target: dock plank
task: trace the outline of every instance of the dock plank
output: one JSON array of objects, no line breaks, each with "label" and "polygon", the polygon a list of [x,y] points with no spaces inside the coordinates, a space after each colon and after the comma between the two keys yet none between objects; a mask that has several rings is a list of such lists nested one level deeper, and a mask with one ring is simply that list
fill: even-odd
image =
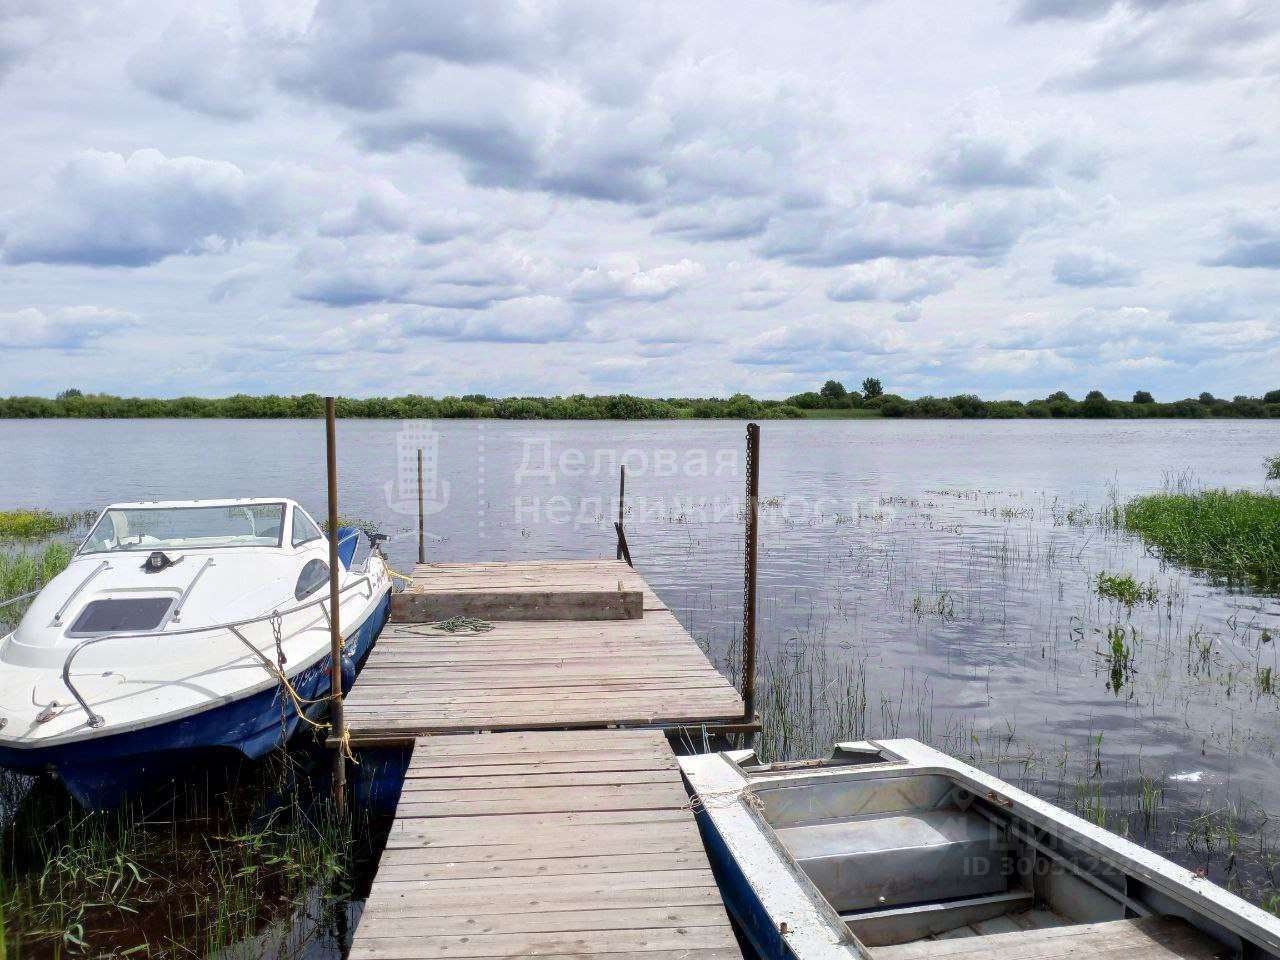
[{"label": "dock plank", "polygon": [[[599,954],[617,960],[742,960],[666,737],[658,730],[593,730],[476,734],[416,739],[404,792],[350,951],[351,960],[429,960],[513,957],[578,958]],[[610,755],[628,758],[622,770],[607,769]],[[573,769],[575,753],[582,757],[580,769]],[[496,771],[477,777],[475,770]]]}]

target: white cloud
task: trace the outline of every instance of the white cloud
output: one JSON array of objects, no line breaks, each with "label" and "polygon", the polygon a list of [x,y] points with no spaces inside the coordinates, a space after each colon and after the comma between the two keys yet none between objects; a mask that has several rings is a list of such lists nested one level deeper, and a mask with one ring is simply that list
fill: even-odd
[{"label": "white cloud", "polygon": [[262,69],[261,60],[234,21],[224,22],[202,18],[192,12],[182,13],[155,41],[140,48],[129,60],[128,71],[134,83],[156,96],[195,111],[218,118],[244,120],[258,112],[266,79]]},{"label": "white cloud", "polygon": [[1061,284],[1081,288],[1132,285],[1140,274],[1136,266],[1106,252],[1086,249],[1078,249],[1061,253],[1054,261],[1053,270],[1054,279]]},{"label": "white cloud", "polygon": [[289,224],[287,186],[283,177],[247,175],[235,164],[192,157],[169,157],[149,148],[127,156],[99,151],[81,152],[58,167],[46,189],[3,219],[4,257],[12,263],[42,262],[135,267],[154,264],[169,256],[221,250],[248,237],[276,232]]},{"label": "white cloud", "polygon": [[586,303],[613,300],[634,300],[655,302],[664,300],[686,287],[706,272],[702,264],[688,258],[673,263],[663,264],[644,270],[637,261],[627,258],[620,258],[608,264],[585,269],[567,286],[570,299]]},{"label": "white cloud", "polygon": [[864,301],[885,301],[904,303],[918,300],[950,289],[954,282],[952,270],[942,265],[923,262],[905,262],[889,259],[878,259],[846,269],[826,290],[830,300],[841,302]]},{"label": "white cloud", "polygon": [[1222,231],[1224,238],[1221,252],[1206,260],[1210,265],[1249,268],[1280,269],[1280,208],[1274,208],[1270,210],[1236,214],[1229,218]]},{"label": "white cloud", "polygon": [[89,306],[80,306],[60,309],[51,313],[31,307],[7,313],[0,313],[0,347],[16,350],[38,349],[77,350],[87,347],[99,340],[133,325],[136,321],[125,312]]},{"label": "white cloud", "polygon": [[[1103,26],[1095,48],[1081,62],[1052,82],[1061,88],[1104,90],[1171,81],[1186,81],[1259,72],[1274,72],[1275,32],[1280,26],[1280,16],[1273,4],[1249,0],[1221,3],[1211,10],[1203,3],[1162,3],[1152,0],[1144,3],[1113,4],[1120,12]],[[1269,48],[1269,52],[1256,57],[1258,46]],[[1270,55],[1272,65],[1263,67]]]},{"label": "white cloud", "polygon": [[795,295],[795,291],[789,288],[783,280],[776,275],[763,274],[738,295],[735,304],[739,310],[754,311],[770,310],[785,303]]}]

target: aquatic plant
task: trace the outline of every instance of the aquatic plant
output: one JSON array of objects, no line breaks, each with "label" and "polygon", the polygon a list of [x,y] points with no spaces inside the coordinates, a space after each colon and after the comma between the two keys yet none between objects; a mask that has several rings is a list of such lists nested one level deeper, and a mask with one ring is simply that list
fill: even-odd
[{"label": "aquatic plant", "polygon": [[921,594],[917,594],[913,600],[911,608],[913,613],[919,618],[930,615],[934,615],[945,621],[955,619],[955,596],[950,592],[942,590],[934,598],[926,600]]},{"label": "aquatic plant", "polygon": [[1142,774],[1139,779],[1139,787],[1138,796],[1144,833],[1151,833],[1155,828],[1158,808],[1163,804],[1163,788],[1156,782]]},{"label": "aquatic plant", "polygon": [[277,950],[245,950],[265,929],[288,919],[305,904],[329,903],[346,895],[355,828],[368,828],[336,815],[328,804],[309,795],[304,770],[286,753],[277,753],[222,791],[219,784],[185,789],[157,805],[137,805],[110,812],[84,813],[50,783],[38,783],[15,811],[0,869],[0,911],[8,921],[9,950],[13,955],[168,956],[212,956],[235,946],[235,956],[285,956]]},{"label": "aquatic plant", "polygon": [[1103,652],[1103,656],[1109,666],[1110,672],[1109,689],[1118,694],[1128,679],[1132,668],[1133,658],[1133,650],[1131,642],[1137,643],[1137,630],[1131,626],[1127,628],[1117,624],[1109,627],[1106,633],[1107,647]]},{"label": "aquatic plant", "polygon": [[38,509],[14,509],[0,512],[0,539],[23,540],[46,538],[60,534],[67,533],[93,519],[93,514],[77,513],[59,513]]},{"label": "aquatic plant", "polygon": [[1269,480],[1280,480],[1280,455],[1272,457],[1265,461],[1266,469],[1266,478]]},{"label": "aquatic plant", "polygon": [[1154,604],[1158,598],[1158,590],[1154,582],[1140,583],[1130,574],[1112,574],[1104,572],[1098,574],[1095,580],[1096,590],[1099,596],[1111,599],[1131,608],[1140,603]]},{"label": "aquatic plant", "polygon": [[1154,547],[1161,557],[1171,562],[1236,578],[1246,579],[1264,587],[1280,583],[1280,496],[1261,494],[1246,491],[1202,490],[1194,493],[1163,493],[1135,498],[1124,507],[1124,525]]}]

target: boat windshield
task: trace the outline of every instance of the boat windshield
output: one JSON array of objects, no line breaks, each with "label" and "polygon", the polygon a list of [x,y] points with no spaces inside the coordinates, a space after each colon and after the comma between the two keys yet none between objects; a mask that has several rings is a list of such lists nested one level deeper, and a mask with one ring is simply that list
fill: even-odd
[{"label": "boat windshield", "polygon": [[107,509],[81,548],[80,553],[259,546],[278,547],[281,543],[285,505],[281,503],[205,506]]}]

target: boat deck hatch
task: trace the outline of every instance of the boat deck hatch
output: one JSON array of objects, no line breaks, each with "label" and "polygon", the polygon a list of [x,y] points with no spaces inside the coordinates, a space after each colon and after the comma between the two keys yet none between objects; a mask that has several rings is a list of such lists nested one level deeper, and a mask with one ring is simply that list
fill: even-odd
[{"label": "boat deck hatch", "polygon": [[174,596],[153,597],[112,597],[92,601],[85,606],[66,634],[71,637],[88,636],[120,632],[148,631],[159,627],[174,604]]}]

